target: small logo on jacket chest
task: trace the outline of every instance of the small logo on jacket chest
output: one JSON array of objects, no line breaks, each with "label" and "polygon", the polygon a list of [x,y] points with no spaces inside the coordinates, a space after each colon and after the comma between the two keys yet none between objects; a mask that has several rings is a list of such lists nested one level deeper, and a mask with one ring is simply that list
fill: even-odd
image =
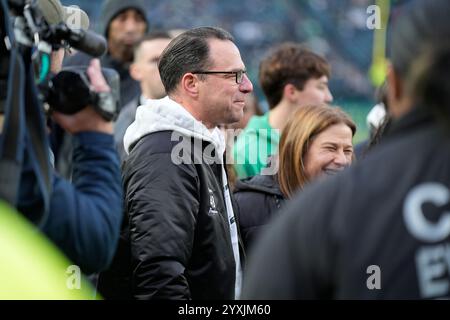
[{"label": "small logo on jacket chest", "polygon": [[218,212],[216,207],[216,203],[213,192],[212,190],[208,188],[209,195],[210,201],[210,207],[208,213],[209,216],[212,216],[217,214]]}]

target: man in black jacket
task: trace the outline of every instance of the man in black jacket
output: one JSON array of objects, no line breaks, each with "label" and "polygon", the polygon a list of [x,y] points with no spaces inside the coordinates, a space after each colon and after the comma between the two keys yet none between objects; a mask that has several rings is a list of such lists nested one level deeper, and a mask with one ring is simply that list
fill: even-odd
[{"label": "man in black jacket", "polygon": [[135,299],[233,299],[240,296],[242,273],[242,248],[224,166],[225,140],[217,125],[237,122],[242,118],[245,96],[253,90],[238,49],[229,33],[219,28],[203,27],[190,30],[175,38],[163,52],[159,65],[160,76],[168,96],[160,100],[148,100],[146,105],[138,107],[135,121],[128,129],[124,138],[125,150],[130,153],[123,167],[126,209],[126,216],[121,248],[110,271],[102,275],[99,288],[106,298],[117,298],[117,290],[129,290],[129,294]]},{"label": "man in black jacket", "polygon": [[250,259],[243,297],[253,299],[307,299],[324,298],[347,299],[387,299],[450,298],[450,105],[449,74],[450,48],[441,41],[450,37],[450,3],[446,0],[414,1],[401,12],[395,25],[392,37],[392,64],[388,76],[389,112],[393,120],[381,143],[364,160],[340,175],[305,189],[281,215]]}]

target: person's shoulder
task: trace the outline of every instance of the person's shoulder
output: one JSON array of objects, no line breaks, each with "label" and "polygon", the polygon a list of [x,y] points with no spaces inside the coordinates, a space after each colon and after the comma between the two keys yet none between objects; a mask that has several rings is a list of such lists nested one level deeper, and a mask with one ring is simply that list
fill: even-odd
[{"label": "person's shoulder", "polygon": [[178,142],[171,139],[173,132],[174,131],[169,130],[154,132],[147,134],[143,136],[132,146],[130,154],[135,154],[138,156],[148,156],[154,154],[164,154],[171,153],[174,147]]},{"label": "person's shoulder", "polygon": [[139,96],[137,96],[134,98],[129,102],[123,106],[116,121],[116,124],[121,122],[124,121],[128,123],[129,119],[134,120],[134,117],[136,113],[136,111],[139,105]]},{"label": "person's shoulder", "polygon": [[[133,176],[138,177],[143,181],[152,181],[162,179],[173,182],[175,184],[181,183],[184,185],[190,184],[197,187],[201,179],[199,176],[199,168],[192,156],[196,152],[193,152],[193,142],[190,140],[181,141],[173,138],[172,134],[177,131],[171,131],[169,130],[150,133],[142,137],[131,150],[122,166],[122,176],[124,181],[128,181]],[[187,141],[189,145],[182,143]]]},{"label": "person's shoulder", "polygon": [[248,124],[244,130],[240,133],[237,139],[235,146],[235,150],[241,150],[246,148],[252,141],[251,139],[254,138],[258,139],[265,138],[268,134],[267,130],[270,130],[270,127],[268,123],[265,115],[260,116],[254,116],[250,119]]},{"label": "person's shoulder", "polygon": [[271,129],[268,119],[268,113],[261,115],[255,115],[251,117],[245,129],[245,131],[249,130],[262,129]]},{"label": "person's shoulder", "polygon": [[282,196],[279,186],[275,177],[271,175],[256,175],[254,176],[237,180],[234,193],[248,193],[246,192],[255,193],[260,193],[265,194]]}]

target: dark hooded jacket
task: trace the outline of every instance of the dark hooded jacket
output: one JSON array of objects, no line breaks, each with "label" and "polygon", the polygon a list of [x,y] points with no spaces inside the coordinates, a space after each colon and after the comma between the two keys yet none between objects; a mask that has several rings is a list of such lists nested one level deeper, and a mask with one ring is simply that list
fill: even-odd
[{"label": "dark hooded jacket", "polygon": [[239,221],[241,234],[245,250],[248,252],[265,227],[265,226],[283,205],[285,201],[284,196],[280,189],[276,176],[270,175],[259,175],[237,181],[234,192],[235,199],[239,210],[240,217]]}]

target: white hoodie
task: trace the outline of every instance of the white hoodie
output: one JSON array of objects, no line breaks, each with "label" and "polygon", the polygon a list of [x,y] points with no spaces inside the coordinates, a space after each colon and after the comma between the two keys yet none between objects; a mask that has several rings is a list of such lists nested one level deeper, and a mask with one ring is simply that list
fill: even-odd
[{"label": "white hoodie", "polygon": [[194,118],[186,109],[176,102],[167,97],[156,100],[148,99],[145,104],[137,108],[135,120],[127,129],[124,138],[124,147],[127,154],[129,154],[129,147],[145,135],[155,132],[170,130],[176,131],[186,136],[196,138],[200,140],[204,140],[212,143],[221,159],[225,149],[225,140],[221,131],[216,127],[211,131],[205,126]]},{"label": "white hoodie", "polygon": [[[124,147],[127,154],[129,154],[129,148],[141,138],[146,135],[151,133],[163,131],[175,131],[185,136],[207,141],[213,144],[217,153],[219,159],[223,159],[223,155],[226,147],[224,136],[218,127],[211,130],[197,120],[182,106],[168,97],[157,100],[147,100],[145,104],[137,108],[135,120],[127,129],[124,138]],[[222,164],[223,186],[223,190],[230,226],[230,233],[236,265],[235,299],[239,299],[240,295],[242,280],[242,275],[239,250],[237,228],[229,192],[226,173]]]}]

